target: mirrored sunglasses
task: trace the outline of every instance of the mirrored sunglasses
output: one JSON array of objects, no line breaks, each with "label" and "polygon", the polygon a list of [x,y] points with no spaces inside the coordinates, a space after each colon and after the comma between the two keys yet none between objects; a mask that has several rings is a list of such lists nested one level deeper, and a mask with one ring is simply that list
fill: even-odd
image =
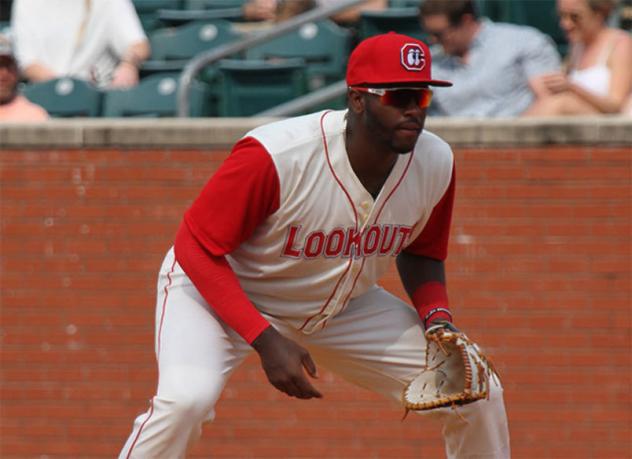
[{"label": "mirrored sunglasses", "polygon": [[432,99],[433,91],[429,88],[373,88],[355,87],[352,89],[378,96],[381,104],[384,105],[400,108],[405,108],[409,106],[412,99],[419,108],[428,108]]}]

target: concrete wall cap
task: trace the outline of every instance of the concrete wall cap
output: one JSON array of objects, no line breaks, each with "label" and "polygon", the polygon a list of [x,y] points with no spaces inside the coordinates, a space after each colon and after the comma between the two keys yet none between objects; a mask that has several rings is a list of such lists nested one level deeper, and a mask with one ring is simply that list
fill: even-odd
[{"label": "concrete wall cap", "polygon": [[[277,118],[184,118],[138,119],[73,118],[69,119],[54,119],[41,124],[0,123],[0,148],[34,148],[73,147],[80,148],[126,147],[221,148],[230,148],[237,140],[254,127],[272,121]],[[627,145],[632,147],[632,118],[616,116],[588,117],[522,118],[500,119],[448,118],[427,118],[426,129],[437,134],[454,146],[488,147],[557,145],[563,144]]]}]

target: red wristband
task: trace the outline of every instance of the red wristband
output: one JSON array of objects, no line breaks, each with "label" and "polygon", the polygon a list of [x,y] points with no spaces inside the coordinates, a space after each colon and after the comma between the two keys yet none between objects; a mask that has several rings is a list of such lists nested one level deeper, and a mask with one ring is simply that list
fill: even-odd
[{"label": "red wristband", "polygon": [[420,285],[411,296],[412,302],[420,317],[424,326],[430,321],[438,319],[444,319],[452,321],[452,315],[449,309],[447,291],[443,283],[436,281],[431,281]]}]

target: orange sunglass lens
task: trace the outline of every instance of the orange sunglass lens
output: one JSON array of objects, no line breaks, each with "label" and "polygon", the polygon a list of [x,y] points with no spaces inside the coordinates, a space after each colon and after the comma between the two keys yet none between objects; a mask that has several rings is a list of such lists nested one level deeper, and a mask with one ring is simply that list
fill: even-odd
[{"label": "orange sunglass lens", "polygon": [[381,98],[383,104],[398,107],[405,107],[409,105],[412,98],[420,108],[426,108],[430,105],[432,98],[432,92],[430,89],[418,90],[412,90],[402,89],[404,90],[387,91]]}]

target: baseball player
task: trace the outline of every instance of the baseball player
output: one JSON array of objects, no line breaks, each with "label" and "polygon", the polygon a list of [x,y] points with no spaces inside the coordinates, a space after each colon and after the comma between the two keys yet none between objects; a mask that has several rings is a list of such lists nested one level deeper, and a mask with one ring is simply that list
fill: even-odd
[{"label": "baseball player", "polygon": [[[424,368],[425,327],[452,320],[446,292],[444,268],[455,188],[454,160],[450,147],[439,137],[422,129],[434,86],[451,86],[449,82],[431,79],[431,54],[423,42],[392,32],[363,40],[350,55],[347,72],[348,109],[321,112],[276,122],[254,129],[239,141],[183,217],[174,246],[165,256],[158,282],[155,345],[159,371],[158,387],[147,412],[137,418],[120,458],[182,458],[201,433],[201,424],[214,418],[214,406],[232,372],[254,350],[271,385],[290,396],[302,399],[323,397],[312,379],[317,376],[316,362],[355,384],[400,401],[404,386]],[[500,385],[493,385],[489,398],[458,408],[433,410],[430,417],[443,421],[447,457],[505,458],[510,456],[506,416]],[[394,258],[414,308],[375,284]]]}]

